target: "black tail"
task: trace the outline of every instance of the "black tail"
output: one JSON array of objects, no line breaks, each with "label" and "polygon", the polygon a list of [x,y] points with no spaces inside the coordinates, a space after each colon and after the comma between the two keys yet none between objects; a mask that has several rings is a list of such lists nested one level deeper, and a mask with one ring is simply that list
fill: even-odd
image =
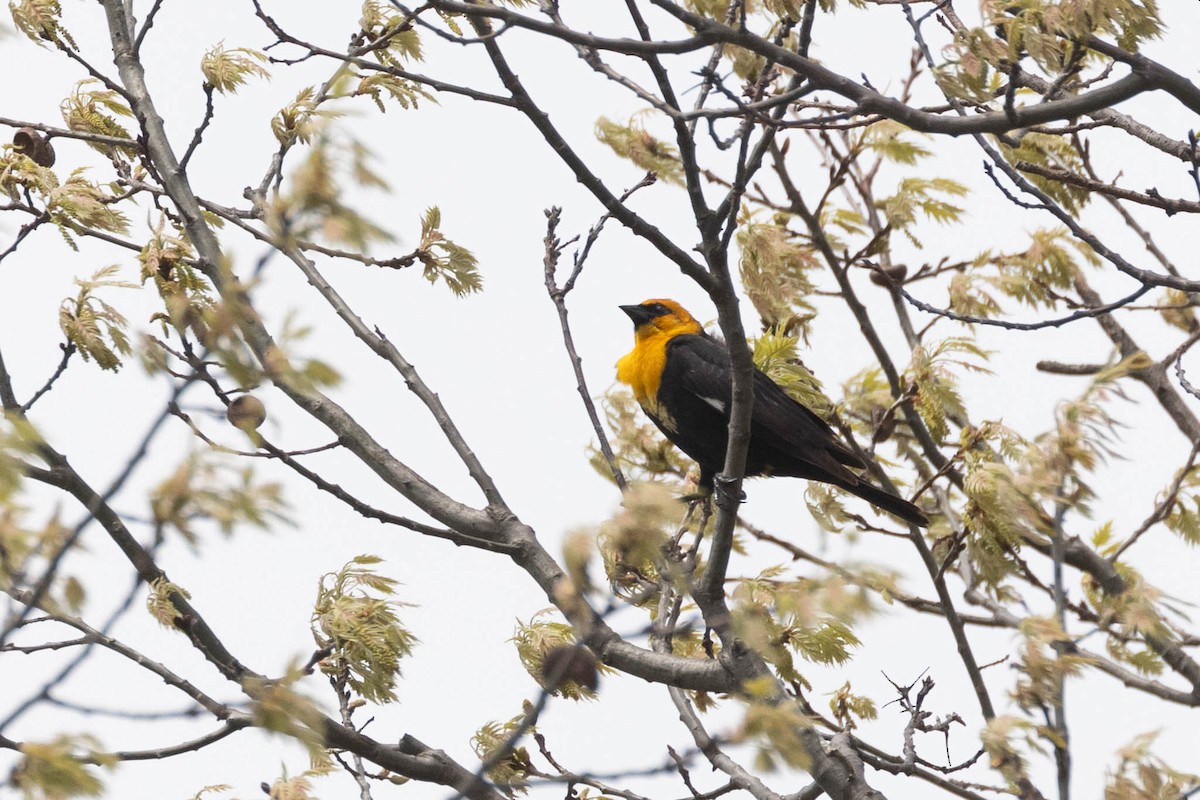
[{"label": "black tail", "polygon": [[845,490],[869,502],[882,510],[890,513],[908,522],[921,527],[929,526],[929,518],[913,504],[864,481],[851,486],[842,486]]}]

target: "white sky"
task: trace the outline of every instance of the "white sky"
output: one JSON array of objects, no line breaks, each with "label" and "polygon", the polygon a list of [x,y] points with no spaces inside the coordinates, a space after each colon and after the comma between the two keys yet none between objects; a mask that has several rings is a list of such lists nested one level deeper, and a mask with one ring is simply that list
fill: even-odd
[{"label": "white sky", "polygon": [[[592,437],[542,284],[543,208],[565,207],[560,234],[584,233],[602,212],[518,113],[442,95],[440,105],[379,116],[367,100],[340,124],[375,149],[394,195],[356,194],[350,201],[401,237],[393,253],[410,250],[425,206],[441,206],[445,232],[477,253],[487,285],[483,294],[461,301],[418,275],[324,262],[324,272],[369,325],[378,325],[438,393],[515,511],[535,528],[553,554],[564,531],[604,520],[620,499],[587,465],[583,451]],[[504,559],[367,522],[267,462],[260,474],[287,483],[295,526],[268,535],[245,529],[228,541],[209,531],[197,551],[173,540],[159,560],[237,657],[257,671],[275,675],[313,649],[307,619],[318,578],[358,553],[378,553],[412,607],[402,617],[422,644],[405,666],[399,705],[378,710],[366,732],[385,742],[408,733],[472,766],[469,738],[483,721],[513,717],[536,691],[507,641],[515,623],[549,604],[529,579]],[[404,461],[456,497],[477,503],[474,487],[404,383],[356,343],[290,264],[276,258],[255,298],[270,325],[293,309],[317,332],[303,347],[337,364],[347,381],[332,394]],[[541,722],[557,760],[577,771],[608,773],[663,764],[668,742],[681,752],[692,745],[663,690],[625,676],[606,679],[598,703],[553,702]],[[115,261],[136,281],[137,265],[124,253],[84,243],[78,256],[45,230],[0,265],[0,349],[23,397],[40,384],[58,361],[57,307],[74,279]],[[93,485],[104,486],[161,406],[166,388],[131,365],[116,376],[77,363],[37,408],[33,419]],[[571,299],[572,323],[593,394],[611,385],[613,363],[629,346],[628,322],[615,305],[673,295],[706,319],[713,310],[674,267],[611,222]],[[846,680],[883,703],[891,697],[882,670],[899,682],[929,669],[938,684],[929,708],[962,713],[970,730],[953,734],[950,753],[957,762],[974,752],[979,716],[944,623],[895,613],[859,629],[864,646],[846,670],[805,669],[818,703]],[[1030,436],[1051,425],[1056,401],[1082,391],[1083,381],[1034,372],[1037,359],[1098,361],[1110,352],[1095,323],[1084,321],[1060,330],[979,335],[996,352],[992,375],[964,379],[974,420],[1001,419]],[[211,45],[262,47],[272,41],[244,1],[220,0],[204,4],[167,2],[144,46],[151,90],[178,151],[185,147],[204,107],[198,61]],[[218,203],[242,206],[241,187],[259,182],[275,146],[268,120],[299,88],[327,78],[333,63],[309,63],[217,100],[217,117],[190,169],[195,190]],[[639,170],[614,158],[590,133],[597,116],[625,117],[639,109],[633,98],[591,73],[571,51],[515,32],[503,40],[522,78],[578,149],[618,191],[638,181]],[[1163,754],[1178,767],[1197,767],[1182,731],[1195,730],[1194,714],[1126,694],[1105,677],[1068,689],[1077,797],[1097,796],[1115,747],[1142,731],[1163,728]],[[246,731],[195,755],[123,766],[106,779],[110,798],[187,798],[207,784],[231,783],[238,798],[259,797],[258,783],[307,766],[301,748]],[[1116,403],[1127,461],[1114,460],[1097,476],[1098,514],[1126,532],[1142,520],[1188,450],[1145,391],[1130,385],[1131,403]],[[1011,245],[1052,220],[1014,209],[987,183],[971,141],[928,140],[937,153],[929,174],[950,175],[978,189],[964,226],[924,229],[925,251],[907,253],[911,265]],[[867,74],[876,87],[896,86],[909,52],[907,28],[900,9],[846,10],[819,22],[813,55],[849,75]],[[747,517],[832,558],[883,563],[911,572],[910,592],[932,594],[909,548],[866,536],[852,540],[822,537],[801,503],[802,481],[751,483]],[[58,104],[81,74],[63,58],[13,36],[0,42],[0,115],[61,126]],[[38,710],[5,734],[31,740],[88,725],[112,749],[156,748],[207,732],[214,722],[135,723]],[[61,696],[102,706],[158,710],[187,704],[109,654],[97,653]],[[832,392],[870,358],[844,308],[826,302],[805,360]],[[235,695],[184,642],[134,609],[114,634],[227,700]],[[101,531],[92,527],[67,572],[86,576],[92,600],[87,617],[97,624],[129,586],[129,570]],[[266,2],[286,29],[337,50],[355,27],[356,4]],[[1135,564],[1182,601],[1196,603],[1195,556],[1160,532]],[[172,470],[194,440],[174,422],[115,506],[134,517],[146,516],[144,493]],[[1188,196],[1188,178],[1180,166],[1133,149],[1103,165],[1125,171],[1130,188],[1158,187],[1167,196]],[[398,514],[411,512],[368,472],[344,455],[321,454],[309,462],[366,500]],[[261,391],[271,414],[265,433],[288,448],[313,447],[330,439],[271,389]],[[688,249],[694,240],[682,191],[657,185],[632,203]],[[1165,0],[1168,39],[1148,52],[1177,67],[1195,64],[1187,32],[1200,29],[1197,4]],[[114,75],[98,4],[67,2],[66,23],[96,67]],[[479,53],[426,38],[429,73],[464,82],[491,74]],[[1,712],[49,673],[57,655],[4,658]],[[1143,214],[1168,252],[1189,273],[1194,221]],[[1195,120],[1146,100],[1122,107],[1181,139]],[[1085,219],[1139,266],[1155,266],[1099,207]],[[562,4],[568,20],[591,14],[590,28],[620,30],[620,3]],[[1157,358],[1179,339],[1155,320],[1121,319]],[[147,330],[156,298],[133,291],[109,293],[137,330]],[[890,708],[863,735],[897,753],[904,719]],[[928,797],[926,785],[875,773],[870,782],[894,799]],[[1015,653],[1013,635],[973,636],[982,663]],[[99,162],[78,142],[56,140],[59,170]],[[686,794],[678,779],[630,781],[626,788],[659,798]],[[263,248],[229,233],[222,240],[246,272]],[[379,786],[375,797],[445,798],[443,787],[410,785],[402,790]],[[752,574],[781,556],[759,550],[733,561],[733,574]],[[346,777],[334,777],[316,786],[319,797],[346,797],[356,790]],[[892,330],[884,292],[863,282],[885,330]],[[768,783],[784,794],[807,785],[804,776],[768,776]],[[1012,678],[1002,665],[986,673],[997,701]],[[241,444],[219,421],[193,415],[225,444]],[[645,620],[625,611],[612,620],[621,632],[640,631]],[[1125,283],[1096,275],[1092,283],[1111,297],[1128,290]],[[938,737],[920,740],[921,755],[938,762],[944,752]],[[0,246],[8,245],[22,220],[0,216]],[[722,782],[698,762],[691,773],[702,790]],[[214,407],[201,390],[191,392],[189,411]],[[79,509],[63,502],[62,519],[74,525]],[[905,362],[903,339],[891,337],[892,355]],[[32,517],[42,521],[56,506],[41,502]],[[922,296],[936,304],[943,296],[922,283]],[[561,797],[557,786],[534,796]],[[319,678],[308,691],[324,696]]]}]

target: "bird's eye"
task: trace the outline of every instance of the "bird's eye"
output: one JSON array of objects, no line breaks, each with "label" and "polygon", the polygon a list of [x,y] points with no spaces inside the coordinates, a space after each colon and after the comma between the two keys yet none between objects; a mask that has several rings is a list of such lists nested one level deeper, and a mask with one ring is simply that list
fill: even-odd
[{"label": "bird's eye", "polygon": [[669,309],[660,303],[655,303],[651,305],[650,304],[649,309],[657,314],[665,314],[669,313]]}]

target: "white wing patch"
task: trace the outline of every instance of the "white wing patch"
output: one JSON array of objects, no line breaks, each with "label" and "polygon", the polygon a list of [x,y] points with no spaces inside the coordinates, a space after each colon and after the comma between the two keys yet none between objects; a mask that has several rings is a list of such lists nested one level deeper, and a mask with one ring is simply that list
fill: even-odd
[{"label": "white wing patch", "polygon": [[701,397],[701,399],[720,413],[724,413],[727,405],[720,399],[708,397]]}]

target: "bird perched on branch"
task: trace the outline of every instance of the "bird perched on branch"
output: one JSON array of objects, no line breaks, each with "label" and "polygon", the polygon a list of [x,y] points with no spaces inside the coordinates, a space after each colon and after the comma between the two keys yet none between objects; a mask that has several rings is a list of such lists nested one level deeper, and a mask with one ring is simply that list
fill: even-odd
[{"label": "bird perched on branch", "polygon": [[[724,468],[732,394],[732,369],[727,346],[706,334],[699,323],[677,301],[652,298],[640,304],[619,307],[634,321],[635,348],[617,362],[617,380],[629,385],[643,410],[670,441],[700,465],[700,489],[711,492],[715,476]],[[821,418],[795,400],[765,374],[755,368],[753,375],[753,409],[745,475],[798,477],[833,484],[919,527],[928,525],[928,518],[915,505],[870,484],[848,467],[865,468],[860,458],[843,444]]]}]

